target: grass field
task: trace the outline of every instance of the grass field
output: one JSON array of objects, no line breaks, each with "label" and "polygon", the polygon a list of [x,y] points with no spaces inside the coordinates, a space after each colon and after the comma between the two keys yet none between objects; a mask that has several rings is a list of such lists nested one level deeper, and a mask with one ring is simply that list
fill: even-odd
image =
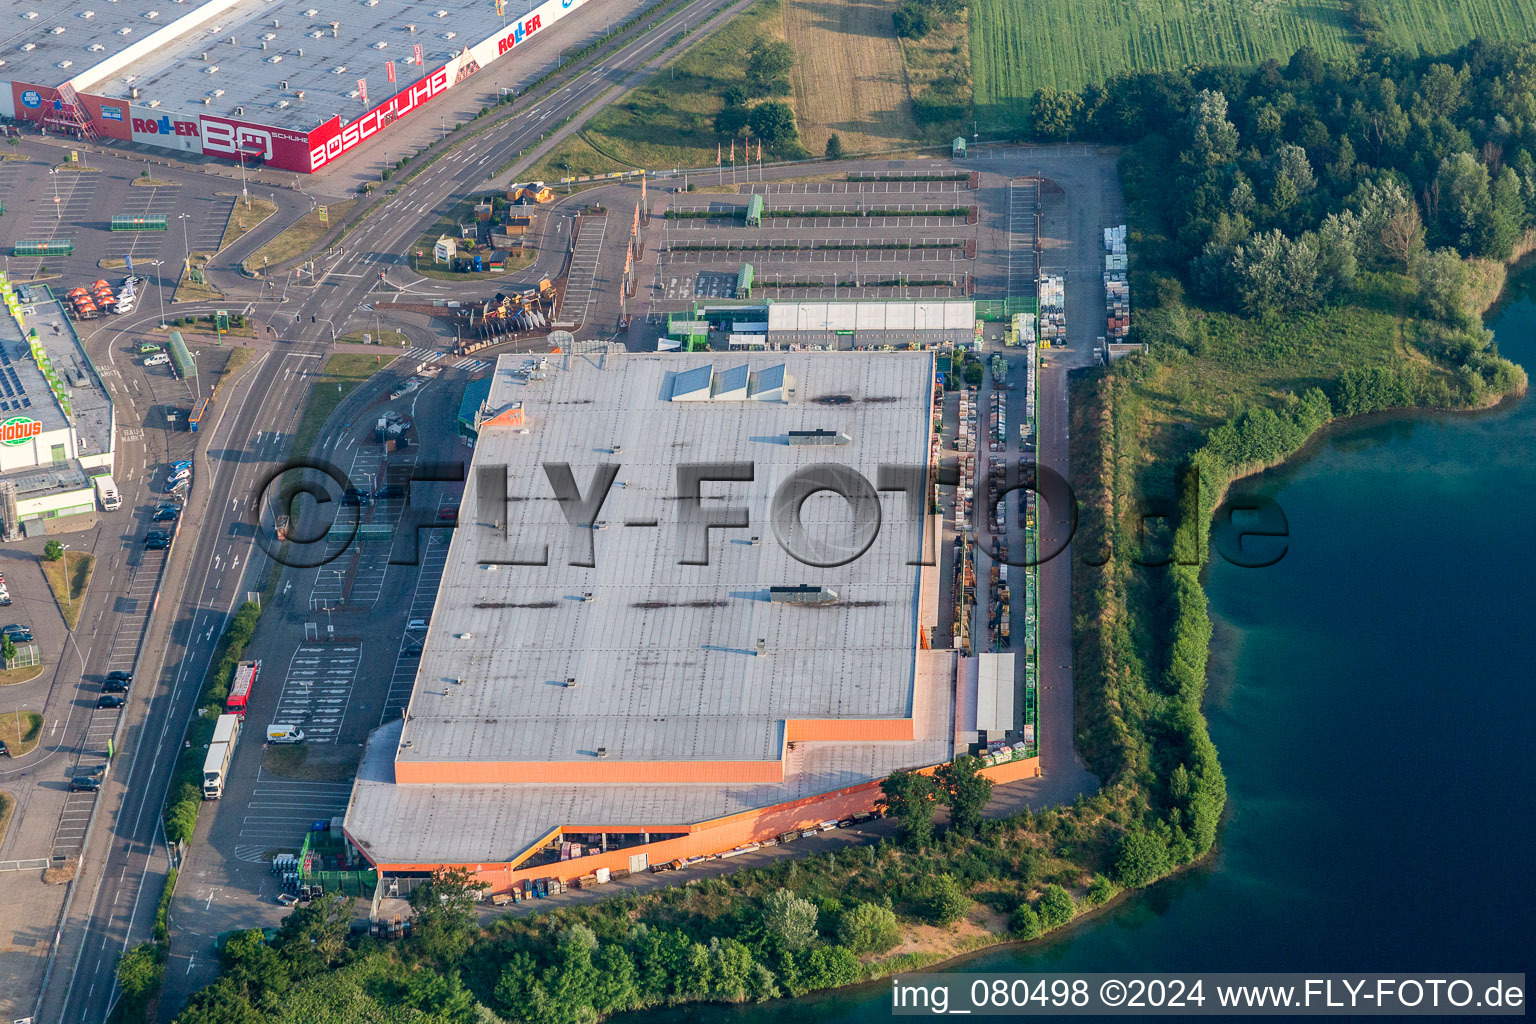
[{"label": "grass field", "polygon": [[813,154],[823,153],[828,135],[837,132],[847,153],[887,150],[916,136],[901,48],[894,34],[892,16],[899,4],[894,0],[782,0],[785,36],[795,50],[797,62],[791,76],[802,144]]},{"label": "grass field", "polygon": [[257,271],[307,253],[323,239],[341,220],[357,200],[347,200],[327,205],[327,223],[321,223],[318,209],[308,212],[264,245],[244,261],[246,268]]},{"label": "grass field", "polygon": [[[1077,88],[1127,69],[1171,69],[1193,63],[1253,65],[1273,56],[1284,61],[1299,47],[1307,44],[1325,56],[1347,56],[1360,41],[1350,26],[1348,12],[1339,0],[1079,0],[1055,4],[1026,4],[1021,0],[978,0],[970,7],[975,106],[982,128],[1019,127],[1030,96],[1040,87]],[[1447,52],[1477,36],[1498,39],[1536,39],[1536,0],[1398,0],[1385,6],[1388,34],[1393,45],[1427,53]]]},{"label": "grass field", "polygon": [[718,139],[712,122],[723,107],[721,95],[727,87],[743,83],[743,56],[756,39],[783,39],[783,16],[779,0],[759,0],[598,115],[583,130],[556,147],[530,171],[528,177],[553,181],[561,177],[629,169],[665,169],[714,165]]},{"label": "grass field", "polygon": [[276,204],[268,200],[252,198],[248,208],[242,201],[237,203],[219,245],[220,252],[237,241],[246,233],[258,226],[278,210]]},{"label": "grass field", "polygon": [[[43,573],[55,597],[67,627],[73,630],[78,622],[94,565],[95,556],[84,552],[66,551],[63,559],[42,562]],[[65,590],[66,573],[70,582],[68,595]]]},{"label": "grass field", "polygon": [[6,742],[11,757],[16,758],[31,752],[39,743],[43,722],[43,715],[30,711],[14,711],[0,714],[0,738]]},{"label": "grass field", "polygon": [[295,434],[292,456],[299,457],[308,455],[313,447],[325,422],[344,398],[372,375],[390,364],[398,355],[392,354],[341,353],[331,357],[311,387],[309,396]]}]

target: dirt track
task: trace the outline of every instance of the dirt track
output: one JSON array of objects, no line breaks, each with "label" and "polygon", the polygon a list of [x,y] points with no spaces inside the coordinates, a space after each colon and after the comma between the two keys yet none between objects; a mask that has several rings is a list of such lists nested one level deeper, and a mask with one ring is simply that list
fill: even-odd
[{"label": "dirt track", "polygon": [[795,50],[797,62],[792,75],[802,143],[814,154],[822,153],[829,133],[837,132],[848,152],[884,150],[916,137],[901,50],[894,35],[892,16],[898,5],[892,0],[783,0],[786,37]]}]

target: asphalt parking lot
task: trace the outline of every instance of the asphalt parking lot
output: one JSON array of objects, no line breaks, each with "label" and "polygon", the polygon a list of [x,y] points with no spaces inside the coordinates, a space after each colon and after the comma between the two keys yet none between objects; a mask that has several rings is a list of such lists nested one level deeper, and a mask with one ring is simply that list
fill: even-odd
[{"label": "asphalt parking lot", "polygon": [[[668,196],[664,205],[681,215],[652,221],[655,252],[650,314],[685,309],[699,300],[736,298],[736,273],[747,262],[754,267],[753,299],[878,298],[947,298],[971,294],[976,243],[977,195],[966,180],[949,181],[861,181],[751,184],[736,194],[676,193]],[[744,215],[754,193],[763,199],[761,224],[747,226]],[[720,216],[698,216],[716,210]]]},{"label": "asphalt parking lot", "polygon": [[[189,252],[216,251],[236,205],[236,196],[216,194],[232,190],[229,181],[181,175],[157,177],[166,184],[152,186],[136,185],[136,165],[112,159],[86,170],[58,170],[56,165],[63,152],[52,147],[25,144],[17,151],[29,159],[0,161],[0,202],[7,212],[0,220],[0,246],[6,270],[15,281],[32,279],[46,266],[46,273],[60,275],[48,284],[68,289],[104,277],[113,281],[124,272],[101,270],[98,260],[132,255],[137,273],[169,289],[174,286],[184,256]],[[112,215],[167,217],[166,231],[109,231]],[[73,253],[42,256],[10,255],[18,241],[62,241],[73,243]]]}]

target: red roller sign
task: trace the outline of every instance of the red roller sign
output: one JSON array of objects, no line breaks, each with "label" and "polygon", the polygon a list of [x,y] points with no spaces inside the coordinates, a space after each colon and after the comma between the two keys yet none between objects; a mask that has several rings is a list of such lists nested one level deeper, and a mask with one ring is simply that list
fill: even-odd
[{"label": "red roller sign", "polygon": [[396,79],[395,64],[392,60],[386,62],[387,79],[390,83],[394,83]]},{"label": "red roller sign", "polygon": [[347,152],[449,88],[450,84],[448,65],[444,65],[414,84],[402,90],[344,127],[337,116],[309,133],[307,166],[298,169],[316,171],[337,157]]}]

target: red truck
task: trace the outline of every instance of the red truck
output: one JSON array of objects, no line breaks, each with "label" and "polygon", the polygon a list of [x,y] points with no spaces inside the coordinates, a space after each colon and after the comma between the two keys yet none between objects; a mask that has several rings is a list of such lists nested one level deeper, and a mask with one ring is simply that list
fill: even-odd
[{"label": "red truck", "polygon": [[261,664],[259,661],[238,662],[231,682],[226,707],[227,713],[236,715],[243,720],[245,716],[247,705],[259,673]]}]

